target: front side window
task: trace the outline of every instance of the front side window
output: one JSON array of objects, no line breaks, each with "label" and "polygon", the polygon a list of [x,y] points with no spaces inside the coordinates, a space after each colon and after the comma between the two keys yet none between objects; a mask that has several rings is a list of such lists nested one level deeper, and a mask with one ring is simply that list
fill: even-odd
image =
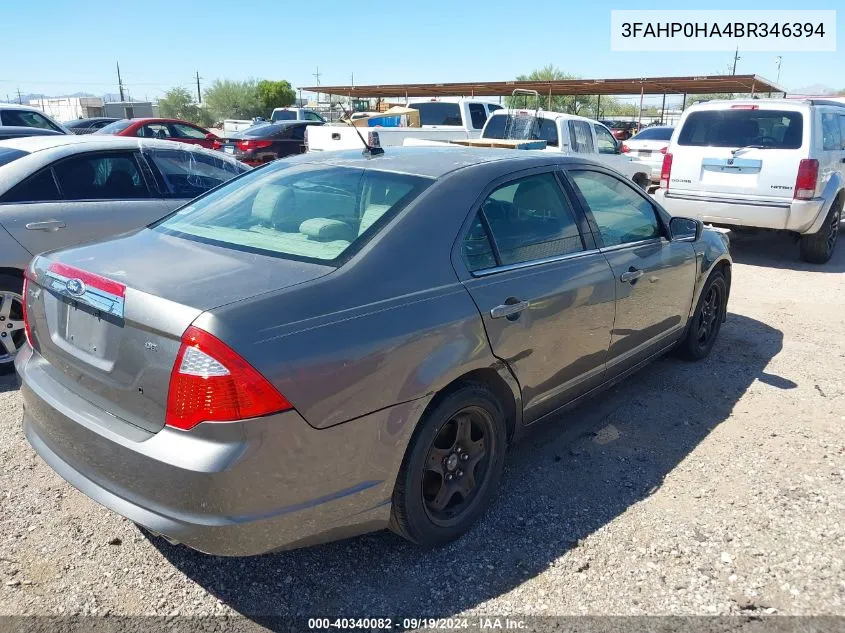
[{"label": "front side window", "polygon": [[154,229],[187,238],[238,249],[295,259],[338,265],[379,232],[389,220],[431,183],[430,179],[393,173],[323,165],[277,165],[260,169],[188,205],[158,225]]},{"label": "front side window", "polygon": [[459,104],[446,102],[425,102],[408,104],[408,107],[418,110],[420,114],[420,123],[424,126],[462,126],[462,121]]},{"label": "front side window", "polygon": [[132,154],[123,153],[110,155],[94,154],[85,154],[57,162],[54,167],[56,177],[66,200],[135,199],[148,197],[149,193],[136,162]]},{"label": "front side window", "polygon": [[589,124],[584,121],[570,120],[568,123],[570,135],[571,147],[572,151],[576,153],[595,153],[592,136]]},{"label": "front side window", "polygon": [[[543,259],[582,251],[584,247],[571,205],[565,197],[554,175],[546,173],[526,177],[502,186],[493,191],[483,203],[480,211],[486,220],[500,257],[499,265],[507,265]],[[480,267],[489,267],[492,254],[488,252],[479,232],[481,221],[478,217],[463,245],[463,254],[471,270],[476,270]]]},{"label": "front side window", "polygon": [[822,113],[822,120],[823,150],[828,151],[838,151],[842,149],[842,141],[838,115],[830,113]]},{"label": "front side window", "polygon": [[617,154],[617,143],[611,132],[601,125],[595,124],[594,127],[599,154]]},{"label": "front side window", "polygon": [[177,123],[170,124],[176,138],[201,139],[205,139],[207,134],[205,131],[185,124]]},{"label": "front side window", "polygon": [[246,167],[215,156],[209,156],[203,152],[174,149],[156,149],[145,149],[145,154],[151,159],[163,178],[167,194],[171,197],[180,198],[193,198],[227,181],[246,170]]},{"label": "front side window", "polygon": [[4,126],[12,126],[31,127],[45,129],[55,131],[62,131],[59,127],[50,122],[46,117],[37,112],[25,110],[4,110],[0,112],[0,120]]},{"label": "front side window", "polygon": [[599,230],[604,246],[609,247],[661,237],[662,232],[654,208],[647,200],[631,189],[623,179],[601,172],[586,170],[570,170],[569,174],[586,202]]},{"label": "front side window", "polygon": [[38,202],[57,201],[61,199],[60,194],[56,186],[51,169],[47,168],[28,178],[11,189],[0,200],[0,202],[6,203],[25,202]]},{"label": "front side window", "polygon": [[483,104],[473,103],[469,103],[469,110],[473,129],[482,129],[487,118],[487,114]]},{"label": "front side window", "polygon": [[136,136],[143,138],[152,138],[161,139],[170,138],[171,134],[167,125],[162,123],[156,123],[152,124],[147,124],[140,127],[136,132]]},{"label": "front side window", "polygon": [[689,114],[678,136],[678,146],[704,146],[737,148],[750,146],[766,149],[799,149],[803,143],[803,114],[795,111],[763,110],[750,107],[746,107],[720,110],[703,110]]},{"label": "front side window", "polygon": [[305,120],[312,121],[322,122],[325,120],[320,115],[314,112],[310,111],[305,111]]}]

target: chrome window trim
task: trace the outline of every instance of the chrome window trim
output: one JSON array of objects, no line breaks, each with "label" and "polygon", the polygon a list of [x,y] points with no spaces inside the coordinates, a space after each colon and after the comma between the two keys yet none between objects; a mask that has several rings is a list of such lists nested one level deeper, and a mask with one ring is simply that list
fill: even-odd
[{"label": "chrome window trim", "polygon": [[600,249],[589,249],[566,254],[539,259],[493,267],[470,272],[473,277],[482,277],[491,275],[496,273],[522,269],[571,259],[575,259],[583,256],[600,253]]},{"label": "chrome window trim", "polygon": [[664,242],[668,243],[670,241],[661,236],[662,237],[652,238],[605,247],[599,248],[600,252],[611,252],[628,248],[660,243]]}]

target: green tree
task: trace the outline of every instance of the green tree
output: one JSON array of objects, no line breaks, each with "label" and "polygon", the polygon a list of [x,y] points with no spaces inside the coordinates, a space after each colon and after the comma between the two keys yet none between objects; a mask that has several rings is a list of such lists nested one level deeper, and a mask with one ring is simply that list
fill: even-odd
[{"label": "green tree", "polygon": [[[540,106],[545,109],[558,112],[562,112],[590,117],[598,116],[597,106],[600,105],[602,116],[616,109],[619,104],[616,100],[608,96],[602,96],[599,105],[596,96],[588,95],[552,95],[551,99],[540,90]],[[515,78],[519,81],[549,81],[573,79],[580,78],[575,75],[563,71],[551,64],[534,71],[527,75],[521,75]],[[505,97],[505,104],[509,107],[536,107],[536,103],[529,96]]]},{"label": "green tree", "polygon": [[251,79],[246,81],[218,80],[213,81],[211,87],[207,89],[204,96],[207,109],[216,121],[221,121],[225,119],[251,119],[255,117],[267,116],[257,88],[257,82]]},{"label": "green tree", "polygon": [[258,96],[263,106],[267,117],[274,108],[286,107],[291,105],[295,102],[296,94],[290,83],[285,80],[276,81],[262,80],[257,85]]},{"label": "green tree", "polygon": [[174,87],[167,91],[164,96],[158,102],[159,112],[161,116],[171,118],[177,118],[192,121],[196,120],[198,107],[193,102],[192,96],[190,92],[184,88],[180,87]]}]

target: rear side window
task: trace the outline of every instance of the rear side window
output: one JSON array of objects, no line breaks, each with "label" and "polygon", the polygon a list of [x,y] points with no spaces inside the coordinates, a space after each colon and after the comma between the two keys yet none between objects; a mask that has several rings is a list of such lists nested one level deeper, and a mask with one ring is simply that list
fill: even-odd
[{"label": "rear side window", "polygon": [[842,148],[842,136],[839,121],[839,115],[830,113],[822,113],[823,150],[830,151],[840,151]]},{"label": "rear side window", "polygon": [[185,124],[177,123],[173,123],[169,125],[177,138],[200,139],[205,139],[207,133],[200,129]]},{"label": "rear side window", "polygon": [[483,104],[473,103],[468,105],[470,114],[472,126],[475,129],[482,129],[487,118],[487,114]]},{"label": "rear side window", "polygon": [[[483,203],[480,212],[486,221],[499,253],[501,265],[521,263],[582,251],[584,247],[572,210],[553,174],[540,174],[520,179],[502,186],[493,191]],[[480,230],[484,228],[481,217],[477,217],[462,246],[462,252],[468,267],[472,271],[493,266],[495,262],[482,237]]]},{"label": "rear side window", "polygon": [[168,196],[178,198],[193,198],[227,181],[247,169],[226,160],[195,151],[177,150],[146,149],[145,153],[158,169],[163,179]]},{"label": "rear side window", "polygon": [[66,200],[111,200],[145,198],[149,197],[149,191],[132,154],[121,153],[112,155],[90,154],[73,157],[55,164],[54,169],[56,177]]},{"label": "rear side window", "polygon": [[441,102],[426,102],[422,103],[412,103],[407,106],[419,111],[421,125],[454,126],[461,126],[462,122],[459,104],[455,103]]},{"label": "rear side window", "polygon": [[593,125],[595,131],[599,154],[617,154],[617,144],[616,140],[608,129],[598,123]]},{"label": "rear side window", "polygon": [[382,229],[389,219],[412,200],[433,181],[428,179],[400,174],[331,166],[278,164],[274,167],[265,167],[190,204],[158,225],[155,229],[188,238],[244,250],[309,261],[339,265]]},{"label": "rear side window", "polygon": [[28,178],[14,187],[5,194],[0,201],[5,203],[22,202],[30,202],[59,201],[61,197],[55,183],[51,169],[48,168]]},{"label": "rear side window", "polygon": [[571,148],[573,152],[580,153],[594,153],[595,151],[589,124],[583,121],[570,120],[568,123],[571,140]]},{"label": "rear side window", "polygon": [[803,117],[802,112],[735,108],[723,110],[704,110],[691,113],[684,123],[678,137],[678,145],[683,146],[744,147],[751,146],[776,149],[799,149],[803,143]]}]

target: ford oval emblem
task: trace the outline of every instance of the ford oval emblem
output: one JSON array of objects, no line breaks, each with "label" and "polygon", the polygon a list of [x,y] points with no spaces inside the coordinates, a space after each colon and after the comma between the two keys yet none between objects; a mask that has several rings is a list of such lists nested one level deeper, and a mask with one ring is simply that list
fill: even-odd
[{"label": "ford oval emblem", "polygon": [[80,297],[84,295],[86,291],[86,287],[83,281],[76,278],[71,278],[66,283],[66,288],[69,294],[74,295],[72,296]]}]

